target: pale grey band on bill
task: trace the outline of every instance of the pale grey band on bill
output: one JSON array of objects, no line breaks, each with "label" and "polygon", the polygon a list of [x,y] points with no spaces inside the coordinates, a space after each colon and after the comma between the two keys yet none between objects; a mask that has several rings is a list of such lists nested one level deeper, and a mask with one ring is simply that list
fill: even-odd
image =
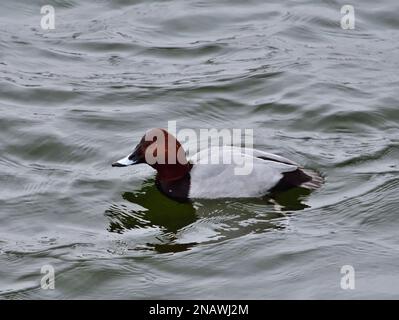
[{"label": "pale grey band on bill", "polygon": [[129,155],[115,162],[117,163],[124,166],[128,166],[134,164],[134,161],[129,159],[129,157],[132,155]]}]

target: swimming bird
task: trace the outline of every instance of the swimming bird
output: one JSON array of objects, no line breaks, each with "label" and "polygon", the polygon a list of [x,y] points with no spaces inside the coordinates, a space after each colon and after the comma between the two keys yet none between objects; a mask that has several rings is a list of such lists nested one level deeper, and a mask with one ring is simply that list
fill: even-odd
[{"label": "swimming bird", "polygon": [[144,163],[148,164],[157,172],[155,182],[158,189],[167,196],[178,201],[186,201],[190,199],[242,198],[259,197],[297,187],[301,187],[312,190],[320,187],[323,181],[321,175],[315,171],[306,169],[294,162],[281,156],[255,149],[231,146],[211,147],[200,151],[191,158],[187,160],[185,151],[179,141],[165,129],[155,128],[148,131],[129,155],[113,163],[112,167],[122,167]]}]

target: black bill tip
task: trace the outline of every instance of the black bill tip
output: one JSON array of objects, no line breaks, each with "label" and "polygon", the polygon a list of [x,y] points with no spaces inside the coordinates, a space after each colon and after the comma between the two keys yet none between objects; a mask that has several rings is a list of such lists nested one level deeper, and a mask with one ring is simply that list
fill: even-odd
[{"label": "black bill tip", "polygon": [[118,162],[114,162],[113,164],[112,162],[112,167],[124,167],[127,165],[124,165]]}]

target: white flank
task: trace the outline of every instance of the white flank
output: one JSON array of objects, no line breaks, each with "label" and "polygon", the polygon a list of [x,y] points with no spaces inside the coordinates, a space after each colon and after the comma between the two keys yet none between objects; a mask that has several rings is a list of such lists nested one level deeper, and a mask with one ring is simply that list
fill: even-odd
[{"label": "white flank", "polygon": [[[254,149],[248,149],[236,147],[225,146],[223,147],[213,147],[201,151],[194,156],[192,161],[194,164],[191,174],[191,183],[189,195],[190,198],[225,198],[248,197],[259,197],[264,195],[279,182],[282,177],[282,173],[287,172],[294,171],[299,167],[294,162],[276,155]],[[240,158],[240,167],[247,162],[250,161],[253,168],[248,175],[235,175],[236,162],[226,163],[226,159],[236,159]],[[212,154],[218,154],[219,159],[219,163],[213,165],[209,160]],[[260,156],[261,156],[287,163],[282,163],[270,160],[265,160],[258,158]],[[215,151],[216,148],[220,149]]]}]

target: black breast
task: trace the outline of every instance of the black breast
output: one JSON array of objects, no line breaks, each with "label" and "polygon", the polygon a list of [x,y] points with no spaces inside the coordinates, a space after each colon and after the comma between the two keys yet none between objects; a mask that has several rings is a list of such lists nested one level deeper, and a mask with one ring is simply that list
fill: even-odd
[{"label": "black breast", "polygon": [[164,181],[159,179],[157,175],[156,180],[156,185],[159,190],[167,196],[181,202],[185,202],[188,201],[189,192],[190,188],[190,173],[187,173],[184,177],[176,180],[168,181]]}]

